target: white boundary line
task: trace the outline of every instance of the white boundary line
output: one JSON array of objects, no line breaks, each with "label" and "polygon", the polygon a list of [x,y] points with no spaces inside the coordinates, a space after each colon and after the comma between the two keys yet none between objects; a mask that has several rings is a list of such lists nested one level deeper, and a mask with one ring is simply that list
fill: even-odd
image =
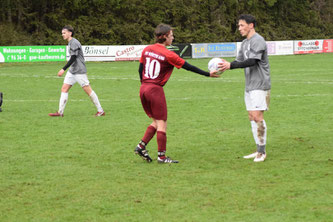
[{"label": "white boundary line", "polygon": [[[296,95],[279,95],[271,96],[271,98],[275,98],[294,97],[324,97],[333,96],[333,94],[312,94],[302,95],[298,95],[294,94]],[[25,102],[57,102],[60,100],[49,99],[51,100],[33,100],[15,99],[7,99],[6,102],[18,102],[16,103]],[[100,99],[100,101],[105,102],[110,102],[129,101],[140,101],[139,97],[128,100],[126,99]],[[208,97],[199,97],[195,98],[187,97],[182,97],[178,98],[170,98],[166,100],[207,100]],[[231,97],[215,96],[213,97],[209,97],[209,99],[219,99],[226,100],[238,98],[244,98],[241,96]],[[71,99],[68,101],[73,102],[82,102],[91,101],[88,99]]]},{"label": "white boundary line", "polygon": [[[212,80],[213,79],[193,79],[189,77],[187,78],[173,78],[169,80],[171,81],[184,82],[212,82],[212,83],[217,81],[220,82],[229,82],[240,83],[244,82],[244,81],[232,79],[230,78],[225,78],[222,76],[221,78]],[[281,83],[292,84],[318,84],[331,85],[333,84],[333,80],[309,81],[300,81],[289,79],[274,79],[271,81],[278,83],[283,82]],[[7,74],[1,73],[0,77],[24,78],[35,78],[56,79],[63,79],[63,77],[58,77],[54,75],[50,76],[51,75],[37,75],[11,74]],[[139,81],[139,78],[129,77],[116,77],[96,76],[89,76],[89,79],[104,80],[130,80]]]}]

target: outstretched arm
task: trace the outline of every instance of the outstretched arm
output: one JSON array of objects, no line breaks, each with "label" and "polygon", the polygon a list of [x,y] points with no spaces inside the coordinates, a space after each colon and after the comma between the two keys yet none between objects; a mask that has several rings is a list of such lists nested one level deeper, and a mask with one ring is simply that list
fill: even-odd
[{"label": "outstretched arm", "polygon": [[200,69],[200,68],[197,67],[190,64],[185,61],[184,65],[181,67],[189,71],[195,72],[195,73],[209,77],[219,77],[219,75],[216,75],[217,71],[211,71],[210,73]]},{"label": "outstretched arm", "polygon": [[254,66],[260,60],[256,59],[250,59],[252,58],[245,60],[241,62],[237,61],[236,60],[230,63],[224,60],[222,64],[221,62],[218,67],[219,67],[220,71],[224,72],[224,71],[229,69],[244,68]]}]

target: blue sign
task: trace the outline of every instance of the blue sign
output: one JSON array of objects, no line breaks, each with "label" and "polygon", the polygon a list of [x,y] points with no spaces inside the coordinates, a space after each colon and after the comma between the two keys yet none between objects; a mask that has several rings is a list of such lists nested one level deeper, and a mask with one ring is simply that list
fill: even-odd
[{"label": "blue sign", "polygon": [[202,58],[221,57],[236,57],[237,47],[236,43],[205,43],[203,44],[192,44],[192,57],[195,58]]}]

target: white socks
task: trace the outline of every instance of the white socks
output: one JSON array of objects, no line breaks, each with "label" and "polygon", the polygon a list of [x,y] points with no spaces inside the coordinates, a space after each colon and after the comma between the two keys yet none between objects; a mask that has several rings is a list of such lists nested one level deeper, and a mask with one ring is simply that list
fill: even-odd
[{"label": "white socks", "polygon": [[98,112],[103,112],[103,108],[102,108],[97,95],[93,90],[90,95],[90,97],[92,101],[95,105],[97,109]]},{"label": "white socks", "polygon": [[251,126],[253,135],[255,142],[258,146],[259,143],[258,134],[258,127],[256,122],[255,121],[251,121]]},{"label": "white socks", "polygon": [[[59,104],[59,108],[58,113],[63,114],[64,112],[65,107],[68,100],[68,93],[62,92],[61,93]],[[102,108],[98,98],[95,92],[93,90],[92,93],[91,92],[90,97],[92,101],[95,105],[97,109],[98,112],[103,112],[103,108]]]},{"label": "white socks", "polygon": [[59,108],[58,113],[63,114],[66,104],[68,100],[68,93],[62,92],[61,93],[59,104]]},{"label": "white socks", "polygon": [[251,126],[254,139],[257,145],[257,151],[260,152],[265,153],[265,149],[267,138],[267,127],[265,121],[265,120],[259,122],[251,121]]}]

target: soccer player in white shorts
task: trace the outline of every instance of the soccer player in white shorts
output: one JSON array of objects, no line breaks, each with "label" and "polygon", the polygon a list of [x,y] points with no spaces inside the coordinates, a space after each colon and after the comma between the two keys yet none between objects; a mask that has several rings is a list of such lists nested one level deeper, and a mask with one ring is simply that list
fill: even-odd
[{"label": "soccer player in white shorts", "polygon": [[229,69],[244,68],[246,85],[245,90],[245,103],[251,125],[253,136],[257,147],[257,151],[244,157],[246,159],[250,159],[254,158],[254,162],[260,162],[264,161],[267,155],[266,152],[267,127],[264,118],[264,111],[268,110],[270,95],[271,84],[270,75],[270,69],[267,51],[267,46],[264,38],[255,31],[256,21],[252,15],[241,15],[238,20],[239,33],[244,37],[247,37],[242,42],[240,49],[237,56],[236,60],[230,63],[224,60],[224,62],[219,64],[220,71],[225,71]]},{"label": "soccer player in white shorts", "polygon": [[68,71],[66,74],[64,81],[64,83],[73,86],[76,82],[82,87],[89,86],[90,84],[89,80],[88,79],[87,74],[82,74],[74,75]]},{"label": "soccer player in white shorts", "polygon": [[266,111],[269,109],[270,95],[270,90],[254,90],[247,92],[245,90],[244,97],[246,108],[247,111]]},{"label": "soccer player in white shorts", "polygon": [[59,117],[59,116],[63,117],[64,110],[68,100],[68,93],[71,87],[77,82],[87,94],[91,99],[97,109],[95,116],[104,116],[105,113],[100,103],[96,93],[92,89],[88,80],[86,67],[81,45],[79,41],[73,37],[74,31],[71,26],[65,26],[62,30],[62,35],[64,39],[68,41],[69,53],[71,57],[67,64],[58,72],[58,77],[62,76],[66,69],[70,67],[65,77],[61,90],[61,94],[59,104],[59,108],[57,112],[53,113],[49,113],[49,116],[55,117]]}]

